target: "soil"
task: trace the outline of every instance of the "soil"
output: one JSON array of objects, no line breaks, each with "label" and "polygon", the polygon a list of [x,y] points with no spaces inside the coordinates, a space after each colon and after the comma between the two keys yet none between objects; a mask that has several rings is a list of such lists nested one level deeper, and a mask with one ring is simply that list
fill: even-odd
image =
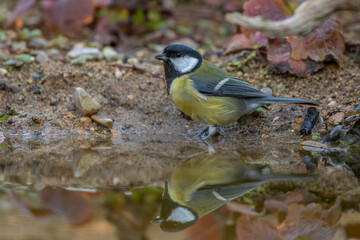
[{"label": "soil", "polygon": [[[44,64],[32,63],[24,66],[20,69],[11,70],[6,77],[10,83],[19,86],[21,91],[17,93],[9,92],[9,102],[17,114],[0,125],[5,135],[32,133],[36,134],[54,132],[61,135],[69,133],[77,135],[105,136],[112,132],[94,123],[87,126],[82,126],[80,114],[74,106],[73,95],[75,87],[81,87],[90,93],[102,106],[101,115],[114,119],[113,133],[158,134],[169,134],[174,135],[183,134],[190,135],[203,126],[193,121],[181,113],[168,98],[164,81],[144,73],[126,69],[120,69],[123,73],[119,79],[114,76],[115,68],[108,65],[105,61],[89,62],[81,66],[74,65],[54,59]],[[330,115],[339,111],[346,112],[354,111],[356,106],[360,101],[360,78],[359,65],[350,59],[341,69],[332,63],[319,72],[306,78],[295,78],[291,76],[268,75],[260,77],[267,69],[267,64],[265,59],[258,57],[243,67],[245,73],[231,72],[259,88],[270,87],[273,91],[274,96],[305,98],[322,102],[318,108],[324,121],[315,125],[314,132],[331,125],[327,121]],[[307,106],[299,106],[295,108],[290,105],[274,104],[260,114],[249,114],[243,117],[237,122],[228,127],[223,128],[225,137],[232,138],[238,135],[248,135],[255,134],[259,136],[275,138],[280,135],[288,135],[295,138],[301,138],[296,135],[299,126],[298,122],[305,118]],[[140,65],[153,72],[162,73],[162,66],[153,59],[154,52],[145,51],[144,57],[138,58]],[[210,61],[222,67],[226,67],[225,57],[214,56],[209,57]],[[0,102],[6,102],[6,91],[0,91]],[[34,80],[34,73],[42,77]],[[217,139],[222,140],[220,135]]]}]

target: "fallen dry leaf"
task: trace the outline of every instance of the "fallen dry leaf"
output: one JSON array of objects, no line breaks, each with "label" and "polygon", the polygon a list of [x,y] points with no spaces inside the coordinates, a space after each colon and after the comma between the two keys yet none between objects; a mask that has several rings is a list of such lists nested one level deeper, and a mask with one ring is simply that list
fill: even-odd
[{"label": "fallen dry leaf", "polygon": [[326,144],[323,143],[310,140],[308,140],[300,143],[304,150],[311,151],[317,151],[321,152],[327,149],[328,148]]},{"label": "fallen dry leaf", "polygon": [[336,230],[336,224],[339,220],[341,215],[341,209],[339,201],[333,206],[329,209],[325,210],[319,205],[314,203],[305,206],[297,204],[293,204],[289,205],[288,210],[288,215],[283,223],[280,224],[277,228],[279,232],[282,239],[294,240],[299,239],[310,239],[325,240],[332,239]]},{"label": "fallen dry leaf", "polygon": [[95,9],[94,1],[90,0],[79,0],[75,1],[69,0],[53,0],[51,1],[41,1],[42,5],[45,11],[45,21],[50,31],[56,34],[62,33],[68,37],[75,37],[83,25],[88,24],[92,22]]},{"label": "fallen dry leaf", "polygon": [[291,48],[291,58],[295,60],[303,60],[310,59],[316,62],[321,62],[325,60],[329,57],[334,59],[340,64],[343,60],[343,53],[345,49],[345,42],[340,23],[336,15],[334,14],[324,22],[317,28],[313,30],[314,31],[304,37],[297,37],[287,38],[287,40],[290,44]]},{"label": "fallen dry leaf", "polygon": [[248,215],[243,215],[238,218],[236,225],[236,230],[237,236],[239,240],[245,240],[243,239],[250,240],[279,240],[281,239],[277,230],[267,222],[263,220],[259,219],[255,219],[253,222]]},{"label": "fallen dry leaf", "polygon": [[[324,67],[324,61],[335,60],[340,65],[343,60],[343,53],[345,49],[345,42],[340,23],[336,15],[333,15],[312,32],[304,37],[288,37],[281,39],[272,40],[270,36],[242,27],[242,33],[234,35],[231,39],[225,53],[229,53],[233,52],[256,45],[267,47],[267,58],[269,62],[269,71],[276,73],[289,73],[294,74],[299,77],[305,77],[315,72]],[[244,5],[244,15],[249,16],[262,16],[270,20],[275,21],[282,20],[291,15],[296,7],[303,1],[301,0],[289,0],[286,5],[283,0],[249,0]]]},{"label": "fallen dry leaf", "polygon": [[34,4],[36,0],[20,0],[17,5],[15,9],[11,15],[9,19],[8,18],[5,24],[5,27],[8,28],[14,27],[18,29],[19,26],[17,26],[21,16]]},{"label": "fallen dry leaf", "polygon": [[344,112],[339,112],[335,114],[330,117],[329,120],[328,120],[331,125],[336,126],[342,123],[343,118],[344,120],[345,114]]}]

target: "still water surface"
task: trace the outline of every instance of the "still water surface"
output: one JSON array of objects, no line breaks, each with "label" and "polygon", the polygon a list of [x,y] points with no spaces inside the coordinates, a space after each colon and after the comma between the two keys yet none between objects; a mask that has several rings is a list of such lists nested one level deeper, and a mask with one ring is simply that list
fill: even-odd
[{"label": "still water surface", "polygon": [[41,136],[35,139],[20,137],[7,138],[0,144],[0,239],[172,239],[356,239],[360,239],[360,189],[358,179],[360,171],[359,153],[351,150],[346,153],[327,155],[302,150],[296,141],[285,139],[281,140],[239,139],[213,143],[216,154],[210,154],[206,145],[195,141],[173,136],[129,136],[115,137],[105,140],[63,138],[50,136]]}]

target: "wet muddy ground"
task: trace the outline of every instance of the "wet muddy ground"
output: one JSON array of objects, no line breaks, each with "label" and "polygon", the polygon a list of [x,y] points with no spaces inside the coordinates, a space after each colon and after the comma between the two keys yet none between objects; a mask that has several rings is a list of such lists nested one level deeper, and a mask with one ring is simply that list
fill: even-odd
[{"label": "wet muddy ground", "polygon": [[[190,134],[203,126],[190,120],[180,113],[166,95],[165,84],[162,80],[149,75],[126,69],[119,69],[124,73],[116,79],[114,67],[109,67],[105,61],[87,63],[82,66],[75,66],[68,63],[63,63],[59,60],[51,60],[45,64],[32,64],[23,67],[19,70],[12,70],[6,77],[11,83],[20,87],[21,91],[17,93],[9,93],[11,106],[18,113],[8,121],[0,124],[5,134],[46,133],[53,132],[57,134],[71,133],[73,135],[86,136],[107,135],[108,131],[94,123],[86,127],[82,126],[80,113],[75,109],[73,101],[73,93],[76,87],[81,87],[90,93],[103,106],[101,114],[114,120],[113,130],[120,133],[149,134],[164,134],[177,135],[182,133]],[[321,124],[317,124],[315,131],[326,127],[329,116],[338,111],[346,112],[354,111],[359,101],[360,84],[356,84],[359,80],[359,65],[350,59],[345,68],[340,68],[334,65],[330,65],[320,72],[310,77],[301,79],[288,76],[271,75],[261,76],[266,70],[266,61],[259,57],[250,62],[244,69],[245,74],[234,72],[241,78],[259,88],[268,87],[272,89],[275,96],[308,98],[322,103],[318,108],[325,121]],[[265,137],[272,137],[282,134],[293,136],[299,128],[298,122],[305,118],[307,106],[296,106],[275,104],[259,115],[247,115],[231,126],[224,129],[228,136],[245,134],[249,135],[253,134]],[[144,52],[145,57],[138,58],[148,70],[161,74],[162,68],[159,63],[152,59],[154,52]],[[208,59],[222,67],[226,67],[225,57],[212,56]],[[0,91],[0,101],[6,101],[6,91]]]}]

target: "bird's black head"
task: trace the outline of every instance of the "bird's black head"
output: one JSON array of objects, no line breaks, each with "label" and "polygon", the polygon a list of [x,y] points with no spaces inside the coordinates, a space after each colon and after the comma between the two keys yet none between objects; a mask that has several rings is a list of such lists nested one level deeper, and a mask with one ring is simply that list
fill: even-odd
[{"label": "bird's black head", "polygon": [[201,65],[202,61],[202,56],[198,52],[191,48],[184,45],[173,44],[175,45],[169,45],[164,49],[163,53],[155,56],[156,59],[163,61],[166,79],[168,86],[170,86],[173,80],[181,75],[195,71]]},{"label": "bird's black head", "polygon": [[169,194],[168,189],[168,183],[166,183],[165,188],[162,199],[162,205],[160,215],[151,222],[158,225],[159,225],[163,231],[168,232],[176,232],[181,231],[189,227],[197,222],[200,216],[192,209],[188,207],[182,205],[172,200]]}]

